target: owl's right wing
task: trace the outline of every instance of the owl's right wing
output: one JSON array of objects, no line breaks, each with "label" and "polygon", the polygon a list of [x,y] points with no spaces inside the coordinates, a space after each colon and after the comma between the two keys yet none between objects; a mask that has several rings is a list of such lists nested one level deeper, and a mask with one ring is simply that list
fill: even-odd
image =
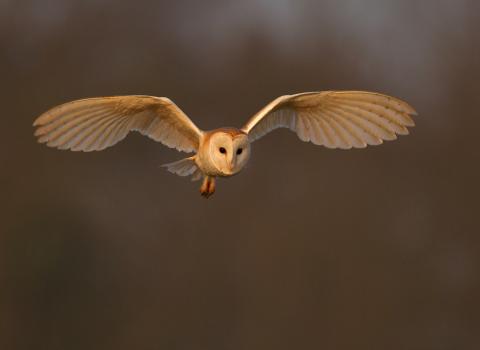
[{"label": "owl's right wing", "polygon": [[133,96],[120,96],[93,98],[78,100],[60,105],[46,112],[36,119],[33,125],[37,128],[35,132],[39,142],[60,149],[69,149],[73,151],[93,151],[102,150],[115,144],[125,138],[130,131],[137,131],[167,146],[181,151],[190,152],[198,150],[201,137],[203,133],[172,101],[164,97],[132,95]]},{"label": "owl's right wing", "polygon": [[242,130],[248,134],[251,141],[257,140],[272,130],[279,128],[288,128],[295,132],[302,141],[307,141],[330,148],[339,148],[348,149],[353,147],[358,148],[380,144],[385,140],[393,140],[398,135],[408,134],[407,126],[415,126],[411,116],[416,114],[415,110],[405,102],[383,94],[363,91],[326,91],[324,92],[312,92],[281,96],[270,103],[253,116],[245,125]]}]

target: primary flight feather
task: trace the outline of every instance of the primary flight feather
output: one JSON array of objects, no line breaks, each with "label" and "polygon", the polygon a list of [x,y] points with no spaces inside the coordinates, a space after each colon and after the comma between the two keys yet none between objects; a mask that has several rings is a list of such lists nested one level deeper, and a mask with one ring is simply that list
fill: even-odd
[{"label": "primary flight feather", "polygon": [[250,118],[242,128],[223,128],[202,132],[169,98],[137,95],[82,99],[57,106],[38,117],[34,123],[36,138],[47,146],[76,151],[97,151],[112,146],[126,137],[130,131],[137,131],[169,147],[186,152],[196,152],[193,156],[165,165],[169,171],[181,176],[192,176],[193,180],[204,178],[200,191],[207,198],[215,192],[215,178],[232,176],[240,172],[249,160],[251,143],[277,128],[288,128],[296,133],[301,140],[332,148],[351,149],[381,144],[385,140],[393,140],[399,135],[409,134],[407,127],[415,126],[411,116],[416,115],[415,110],[404,101],[379,93],[359,91],[326,91],[303,93],[278,97]]}]

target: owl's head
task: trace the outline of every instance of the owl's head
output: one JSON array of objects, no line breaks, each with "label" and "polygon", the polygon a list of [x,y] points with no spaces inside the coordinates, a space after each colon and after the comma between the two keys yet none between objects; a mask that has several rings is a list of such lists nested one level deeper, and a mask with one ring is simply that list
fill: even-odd
[{"label": "owl's head", "polygon": [[250,154],[250,143],[246,134],[236,129],[221,129],[212,133],[209,145],[209,154],[214,166],[223,175],[233,175],[241,171],[248,161]]}]

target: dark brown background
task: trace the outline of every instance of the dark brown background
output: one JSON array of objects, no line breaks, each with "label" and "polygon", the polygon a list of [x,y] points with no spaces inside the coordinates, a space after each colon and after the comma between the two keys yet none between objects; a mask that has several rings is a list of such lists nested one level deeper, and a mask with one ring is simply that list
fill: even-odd
[{"label": "dark brown background", "polygon": [[[479,191],[480,6],[475,0],[415,1],[374,0],[362,1],[166,1],[60,0],[36,1],[0,0],[0,72],[2,135],[0,154],[0,349],[7,349],[409,349],[480,349],[480,232],[478,223]],[[410,136],[365,150],[333,151],[300,142],[294,134],[282,129],[255,143],[250,165],[240,176],[219,182],[216,195],[208,202],[198,195],[198,184],[170,174],[157,166],[184,156],[135,133],[115,147],[99,153],[76,153],[55,151],[34,142],[31,125],[35,117],[54,105],[84,97],[121,94],[147,94],[171,97],[202,129],[240,125],[253,113],[276,96],[287,93],[330,89],[363,89],[384,92],[407,100],[421,113]]]}]

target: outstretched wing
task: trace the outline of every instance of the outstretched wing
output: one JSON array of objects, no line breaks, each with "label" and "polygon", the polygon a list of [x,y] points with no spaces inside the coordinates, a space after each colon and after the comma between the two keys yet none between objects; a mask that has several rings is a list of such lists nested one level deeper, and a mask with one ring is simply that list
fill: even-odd
[{"label": "outstretched wing", "polygon": [[137,131],[169,147],[174,148],[180,151],[191,152],[198,149],[202,132],[169,98],[148,96],[116,96],[84,99],[67,103],[53,108],[36,119],[33,125],[37,128],[35,132],[39,142],[60,149],[69,149],[73,151],[95,151],[102,150],[115,144],[124,139],[130,131]]},{"label": "outstretched wing", "polygon": [[242,130],[248,134],[251,141],[258,139],[272,130],[279,128],[288,128],[295,132],[302,141],[307,141],[330,148],[339,148],[348,149],[353,147],[358,148],[380,144],[385,140],[391,140],[396,139],[396,134],[403,135],[408,133],[407,127],[415,125],[411,117],[417,114],[414,109],[405,102],[389,96],[377,93],[358,91],[326,91],[324,92],[312,92],[281,96],[270,103],[251,118],[245,125]]}]

